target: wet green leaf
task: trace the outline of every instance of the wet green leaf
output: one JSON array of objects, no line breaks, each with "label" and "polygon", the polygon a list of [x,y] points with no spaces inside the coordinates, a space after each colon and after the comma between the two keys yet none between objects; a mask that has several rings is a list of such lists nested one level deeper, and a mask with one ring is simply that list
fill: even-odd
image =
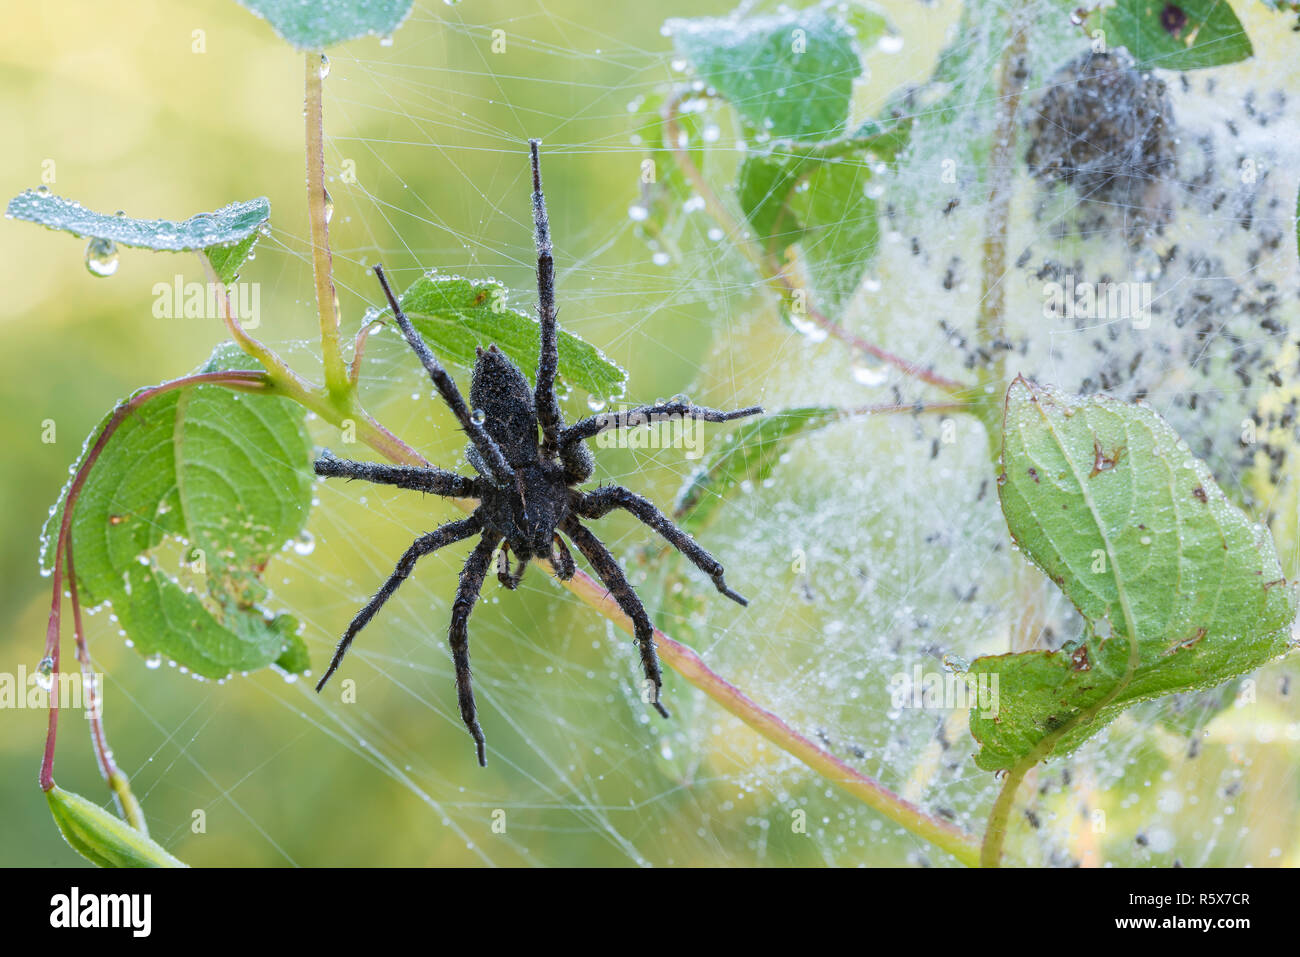
[{"label": "wet green leaf", "polygon": [[1252,44],[1231,6],[1224,0],[1117,0],[1115,5],[1102,11],[1100,22],[1110,45],[1126,47],[1139,67],[1184,70],[1203,68],[1237,62],[1249,58],[1253,53]]},{"label": "wet green leaf", "polygon": [[753,128],[777,138],[829,138],[843,132],[847,120],[854,80],[863,72],[853,31],[827,4],[797,11],[786,11],[766,16],[741,16],[738,12],[722,18],[669,19],[665,25],[679,53],[692,63],[700,77],[727,99]]},{"label": "wet green leaf", "polygon": [[[403,310],[440,359],[472,369],[477,348],[495,344],[530,377],[535,377],[538,359],[539,327],[537,320],[508,306],[505,287],[499,283],[454,277],[426,276],[416,281],[400,297]],[[624,392],[626,372],[603,355],[599,349],[561,329],[558,338],[559,359],[558,373],[565,383],[602,398],[616,398]]]},{"label": "wet green leaf", "polygon": [[972,709],[971,730],[981,747],[976,764],[987,770],[1008,769],[1025,760],[1069,752],[1136,701],[1212,687],[1260,666],[1291,649],[1297,590],[1285,581],[1271,537],[1224,496],[1206,467],[1153,409],[1104,397],[1071,398],[1019,379],[1007,393],[1000,500],[1010,531],[1019,548],[1061,588],[1088,622],[1084,636],[1062,649],[983,657],[973,663],[969,674],[998,676],[997,713]]},{"label": "wet green leaf", "polygon": [[[261,607],[267,591],[260,577],[267,563],[282,546],[301,532],[310,508],[310,447],[302,408],[286,399],[240,393],[210,385],[163,393],[144,402],[125,419],[107,443],[81,491],[71,525],[78,584],[85,603],[110,602],[139,654],[164,656],[202,676],[214,678],[263,667],[281,658],[293,643],[294,618],[267,614]],[[219,347],[199,373],[252,367],[254,362],[229,343]],[[67,488],[44,530],[42,562],[49,568]],[[165,564],[156,552],[167,542],[184,544],[181,555]],[[87,441],[87,450],[108,421],[107,417]]]},{"label": "wet green leaf", "polygon": [[252,249],[270,216],[270,205],[266,198],[234,203],[210,213],[201,213],[182,221],[138,219],[121,214],[100,213],[41,189],[26,190],[9,201],[6,213],[7,217],[32,222],[84,238],[103,240],[118,245],[162,251],[202,250],[223,282],[231,282]]},{"label": "wet green leaf", "polygon": [[368,35],[389,36],[405,21],[413,5],[413,0],[238,0],[239,4],[256,15],[268,21],[277,34],[300,50],[318,50]]},{"label": "wet green leaf", "polygon": [[142,834],[105,809],[81,796],[54,786],[45,794],[52,814],[66,842],[85,859],[100,867],[187,867],[146,835]]}]

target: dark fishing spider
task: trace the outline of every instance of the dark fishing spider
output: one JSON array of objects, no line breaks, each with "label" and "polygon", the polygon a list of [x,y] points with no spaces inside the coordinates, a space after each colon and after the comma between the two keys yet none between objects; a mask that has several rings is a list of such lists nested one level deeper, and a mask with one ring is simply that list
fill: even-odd
[{"label": "dark fishing spider", "polygon": [[[403,312],[380,266],[373,267],[400,329],[468,437],[467,459],[479,475],[470,478],[434,467],[399,466],[339,460],[326,451],[314,464],[317,476],[357,479],[451,497],[477,499],[480,504],[468,518],[452,521],[416,539],[397,564],[396,569],[349,625],[316,689],[318,693],[338,667],[357,634],[413,570],[418,559],[442,547],[482,533],[461,572],[449,630],[461,716],[476,744],[478,763],[486,767],[485,739],[477,720],[469,660],[467,622],[499,545],[498,579],[509,590],[518,587],[530,558],[547,559],[561,581],[575,575],[575,563],[558,532],[563,532],[589,562],[616,601],[632,621],[647,684],[654,689],[652,704],[663,717],[669,716],[659,699],[662,681],[650,619],[613,555],[578,519],[597,519],[621,507],[651,527],[707,574],[721,593],[744,606],[748,601],[725,584],[723,567],[648,500],[620,486],[604,486],[586,494],[575,487],[590,479],[595,463],[585,441],[608,429],[619,429],[678,416],[717,423],[763,413],[759,406],[728,412],[675,402],[592,416],[566,428],[554,389],[558,360],[554,270],[546,207],[542,191],[537,140],[530,140],[540,325],[540,349],[536,387],[530,392],[525,376],[495,345],[479,350],[471,379],[470,406]],[[518,565],[511,570],[510,551],[517,557]]]}]

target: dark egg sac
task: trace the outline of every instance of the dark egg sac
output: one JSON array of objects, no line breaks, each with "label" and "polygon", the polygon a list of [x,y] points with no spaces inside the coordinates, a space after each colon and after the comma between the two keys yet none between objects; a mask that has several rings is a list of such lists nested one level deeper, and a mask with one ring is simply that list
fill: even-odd
[{"label": "dark egg sac", "polygon": [[1101,225],[1120,225],[1131,242],[1165,225],[1173,213],[1167,187],[1178,171],[1172,109],[1165,83],[1148,72],[1138,71],[1127,51],[1118,51],[1083,54],[1053,75],[1042,95],[1028,107],[1026,122],[1030,139],[1026,160],[1031,173],[1048,185],[1069,184]]}]

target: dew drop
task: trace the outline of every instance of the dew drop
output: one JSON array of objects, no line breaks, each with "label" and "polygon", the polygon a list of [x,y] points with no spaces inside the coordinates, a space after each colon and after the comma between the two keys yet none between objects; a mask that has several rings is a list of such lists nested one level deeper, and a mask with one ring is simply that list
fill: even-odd
[{"label": "dew drop", "polygon": [[93,275],[101,278],[111,276],[117,271],[119,264],[119,258],[116,244],[111,240],[100,238],[93,238],[88,243],[85,252],[85,263],[88,271]]},{"label": "dew drop", "polygon": [[587,406],[594,412],[600,412],[604,410],[608,404],[608,400],[599,396],[592,395],[588,397]]},{"label": "dew drop", "polygon": [[39,687],[46,692],[50,691],[53,685],[53,677],[54,663],[53,658],[49,656],[45,656],[39,662],[37,666],[37,674],[36,681]]},{"label": "dew drop", "polygon": [[486,413],[481,409],[474,409],[471,414],[471,419],[475,424],[482,425],[486,420]]},{"label": "dew drop", "polygon": [[649,212],[647,208],[643,206],[634,204],[628,208],[628,215],[631,220],[635,222],[641,222],[646,220],[649,216]]},{"label": "dew drop", "polygon": [[327,224],[331,221],[334,213],[334,202],[328,190],[323,188],[324,194],[324,217]]},{"label": "dew drop", "polygon": [[872,387],[881,385],[886,381],[888,373],[882,361],[873,356],[861,358],[854,362],[852,369],[853,380],[860,385]]},{"label": "dew drop", "polygon": [[326,78],[329,74],[331,65],[329,59],[325,54],[321,54],[319,65],[319,75],[322,80]]},{"label": "dew drop", "polygon": [[299,555],[309,555],[314,551],[316,543],[314,537],[308,532],[304,530],[293,540],[292,547],[294,552]]}]

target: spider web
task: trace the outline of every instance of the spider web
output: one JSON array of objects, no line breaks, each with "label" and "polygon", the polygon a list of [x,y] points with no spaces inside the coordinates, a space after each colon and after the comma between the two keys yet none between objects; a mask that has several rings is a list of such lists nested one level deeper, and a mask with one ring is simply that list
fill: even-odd
[{"label": "spider web", "polygon": [[[667,672],[665,723],[639,701],[639,668],[632,641],[534,568],[516,594],[489,581],[471,621],[471,656],[491,768],[480,772],[458,715],[445,633],[464,545],[427,557],[358,641],[324,695],[268,672],[216,684],[186,684],[123,656],[109,669],[110,730],[160,840],[194,863],[333,864],[951,864],[948,858],[847,797]],[[673,248],[645,244],[630,216],[643,149],[631,140],[627,104],[667,81],[683,82],[657,21],[678,11],[481,3],[419,6],[390,46],[360,42],[332,54],[326,91],[326,160],[344,329],[354,331],[381,297],[366,268],[381,260],[400,288],[425,269],[504,281],[519,306],[535,298],[524,140],[540,136],[557,258],[560,323],[630,369],[629,398],[644,402],[682,392],[709,406],[867,405],[938,397],[888,367],[866,362],[818,331],[790,328],[701,209],[683,214]],[[964,710],[894,708],[889,691],[894,676],[945,672],[944,658],[1059,645],[1081,627],[1065,599],[1009,549],[982,430],[972,419],[924,415],[849,419],[793,444],[772,479],[732,497],[701,539],[752,604],[742,611],[691,571],[665,594],[664,561],[649,530],[617,514],[591,525],[627,567],[658,627],[693,646],[716,671],[843,759],[935,813],[980,832],[998,782],[973,766]],[[1012,370],[1070,389],[1145,396],[1211,464],[1228,493],[1246,496],[1242,424],[1277,387],[1267,376],[1293,336],[1297,277],[1290,201],[1297,191],[1293,39],[1273,14],[1238,3],[1258,58],[1226,69],[1164,74],[1176,132],[1178,171],[1161,185],[1174,212],[1162,234],[1131,245],[1128,224],[1148,205],[1017,175],[1006,290]],[[1011,853],[1032,863],[1296,864],[1295,766],[1300,726],[1285,680],[1295,665],[1277,664],[1230,688],[1223,711],[1208,696],[1135,708],[1075,755],[1048,763],[1021,793],[1039,827],[1018,818]],[[887,179],[880,251],[843,317],[855,334],[963,379],[980,291],[981,190],[942,179],[945,139],[920,134],[913,154]],[[299,614],[318,675],[341,631],[415,535],[460,515],[452,505],[381,487],[322,483],[307,537],[286,549],[269,570],[276,604]],[[363,371],[368,404],[384,424],[441,466],[467,470],[457,432],[395,334],[373,336]],[[903,41],[873,52],[859,104],[878,111],[901,87],[925,83],[940,47],[956,40],[957,4],[885,3]],[[1045,316],[1043,284],[1066,276],[1150,282],[1153,323]],[[624,484],[666,507],[696,466],[678,449],[597,449],[597,480]],[[309,289],[306,227],[280,215],[249,273],[271,285]],[[1064,29],[1059,45],[1038,53],[1025,102],[1069,80],[1052,71],[1087,50],[1087,37]],[[963,70],[977,92],[1002,53],[972,37]],[[271,323],[260,331],[298,367],[310,365],[314,344],[285,337]],[[317,422],[313,434],[342,457],[374,458]],[[192,809],[205,808],[220,842],[190,836]],[[1038,18],[1065,17],[1060,3],[1029,5]],[[587,411],[584,394],[564,401],[569,421]],[[112,633],[100,615],[91,630],[101,648]],[[505,30],[506,54],[491,54],[493,30]],[[1283,561],[1294,576],[1300,559],[1293,540]],[[355,702],[340,701],[342,679],[355,682]],[[1263,173],[1242,183],[1243,158]],[[710,427],[707,450],[728,431]]]}]

